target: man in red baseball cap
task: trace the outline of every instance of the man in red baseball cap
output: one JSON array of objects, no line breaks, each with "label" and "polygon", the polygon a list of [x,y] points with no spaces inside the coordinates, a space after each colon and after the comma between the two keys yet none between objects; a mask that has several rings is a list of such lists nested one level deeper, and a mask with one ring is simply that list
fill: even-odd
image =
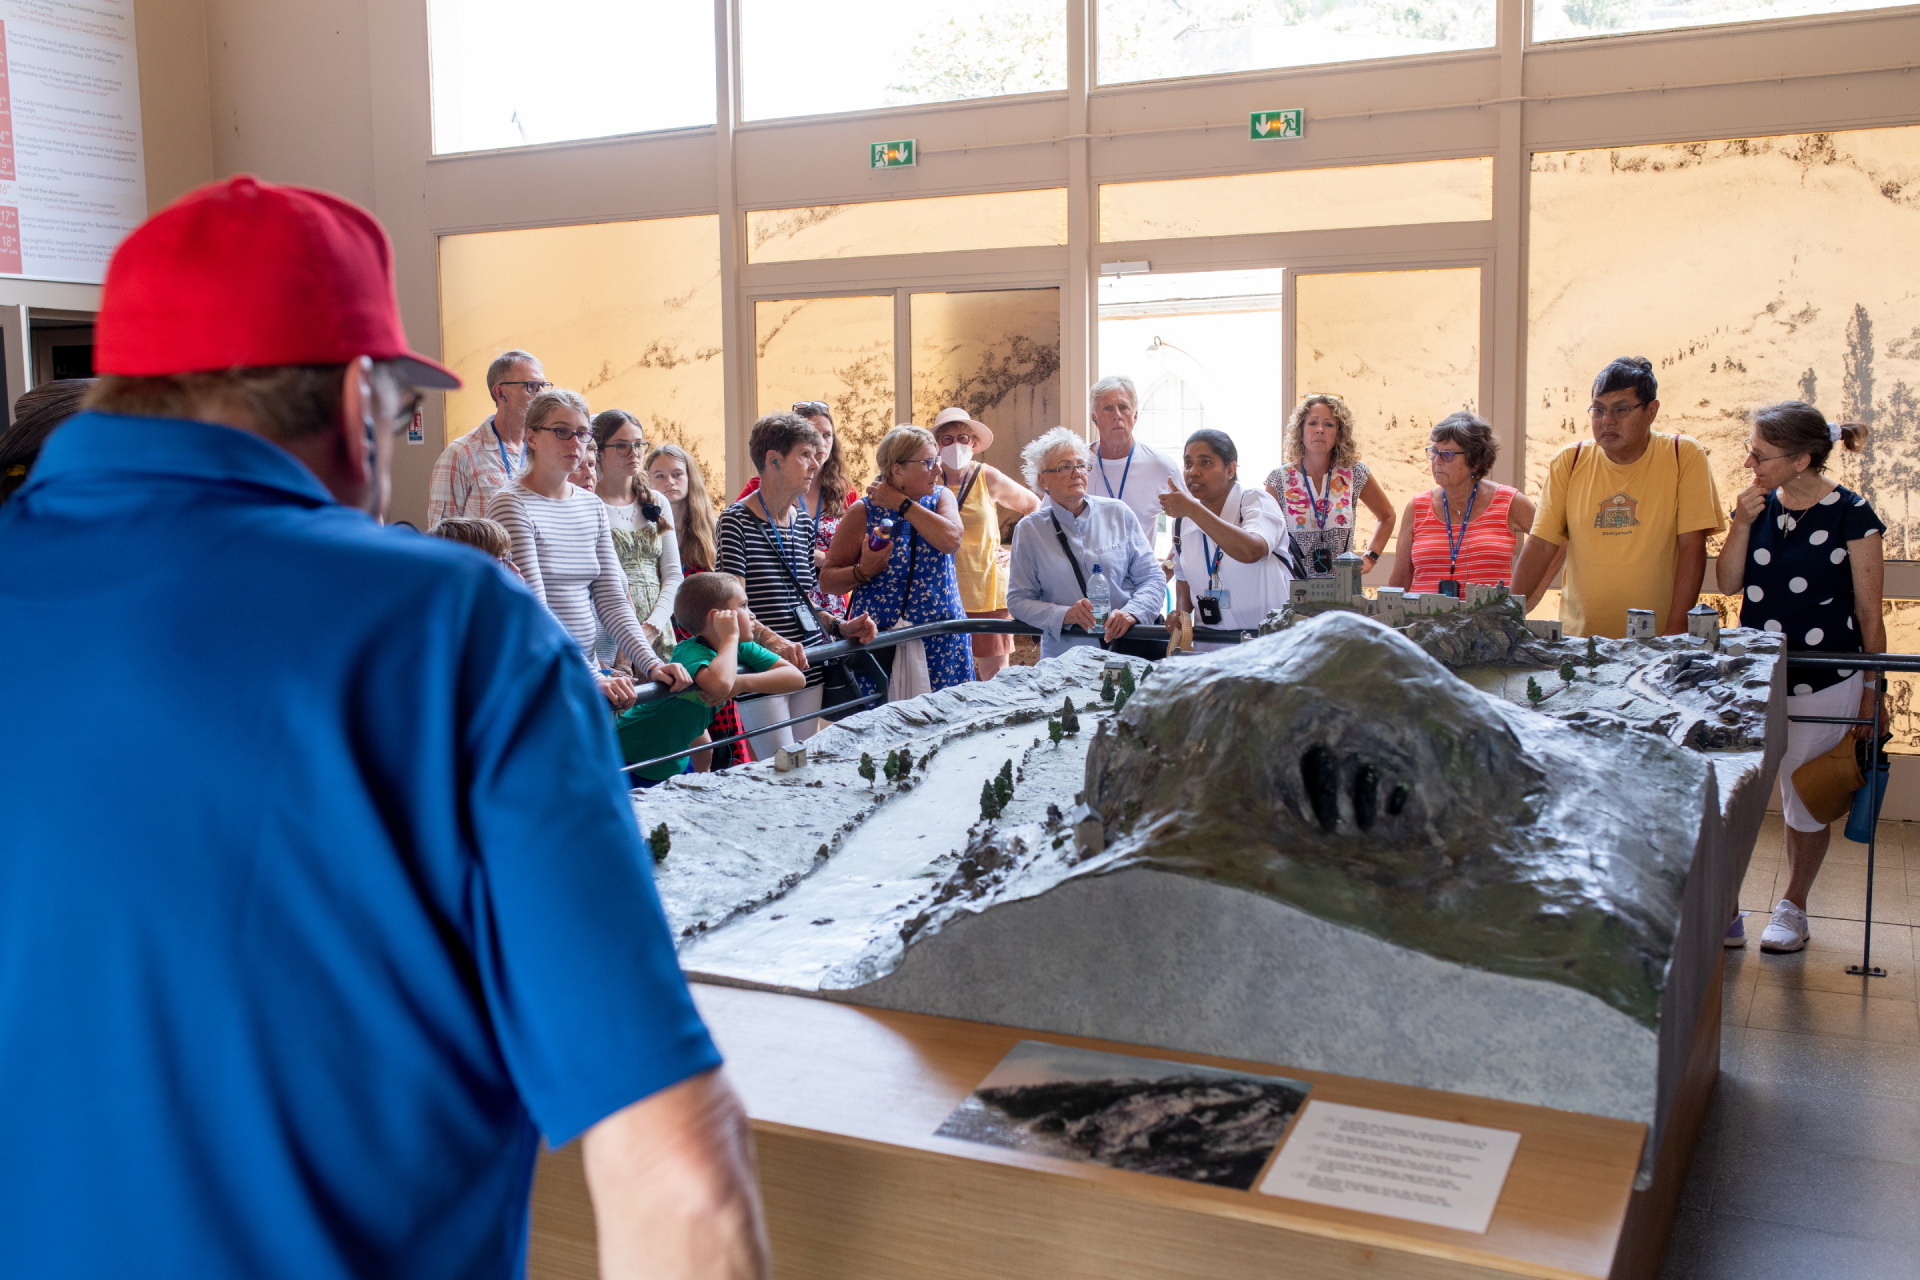
[{"label": "man in red baseball cap", "polygon": [[534,1153],[580,1136],[607,1275],[756,1277],[767,1267],[745,1123],[680,973],[599,696],[565,631],[508,573],[468,547],[380,526],[392,440],[423,389],[458,386],[452,373],[408,348],[396,309],[388,240],[369,213],[332,195],[241,177],[194,192],[138,228],[117,251],[105,284],[89,409],[59,428],[0,520],[0,668],[15,674],[0,710],[0,1076],[0,1276],[511,1278],[523,1270]]}]

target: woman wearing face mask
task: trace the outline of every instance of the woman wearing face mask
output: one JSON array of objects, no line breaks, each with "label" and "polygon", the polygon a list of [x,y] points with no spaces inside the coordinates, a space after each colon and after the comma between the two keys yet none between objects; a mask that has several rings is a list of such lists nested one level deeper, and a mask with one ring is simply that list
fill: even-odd
[{"label": "woman wearing face mask", "polygon": [[[933,428],[945,487],[955,492],[962,523],[962,543],[954,559],[962,603],[968,618],[1007,618],[1007,566],[1001,550],[999,509],[1004,508],[1022,516],[1039,509],[1039,497],[992,466],[975,460],[976,455],[992,447],[994,436],[989,426],[972,419],[962,407],[950,407],[937,414]],[[989,680],[1007,665],[1013,650],[1013,636],[980,634],[970,637],[977,680]]]},{"label": "woman wearing face mask", "polygon": [[[931,433],[917,426],[901,425],[884,436],[877,450],[878,477],[849,509],[829,551],[821,581],[829,591],[851,591],[849,607],[869,616],[882,629],[964,617],[954,563],[964,533],[954,493],[940,485],[937,447]],[[890,698],[966,683],[974,677],[969,638],[956,635],[910,641],[894,648]]]},{"label": "woman wearing face mask", "polygon": [[[643,472],[646,448],[640,423],[630,412],[609,408],[594,418],[594,439],[600,465],[596,492],[606,507],[618,559],[627,576],[629,594],[644,631],[661,657],[669,660],[674,642],[672,622],[674,597],[683,578],[677,543],[667,510],[649,486]],[[603,633],[596,645],[596,658],[604,665],[613,665],[614,653],[610,638]]]},{"label": "woman wearing face mask", "polygon": [[[712,571],[718,563],[717,525],[713,505],[701,466],[678,444],[667,443],[654,448],[645,461],[649,486],[668,505],[683,576]],[[749,741],[743,740],[693,756],[694,769],[701,772],[753,762],[754,756]],[[710,739],[731,738],[745,731],[736,701],[730,701],[717,708],[706,736]],[[690,638],[675,621],[672,627],[676,642]]]},{"label": "woman wearing face mask", "polygon": [[1377,522],[1364,558],[1369,572],[1378,562],[1397,522],[1394,507],[1376,478],[1356,456],[1355,430],[1350,409],[1340,397],[1322,394],[1306,397],[1290,416],[1287,429],[1287,465],[1268,474],[1265,490],[1279,503],[1306,577],[1331,577],[1334,559],[1352,547],[1358,506],[1365,505]]},{"label": "woman wearing face mask", "polygon": [[1172,624],[1251,631],[1286,602],[1291,574],[1275,551],[1283,548],[1286,531],[1279,507],[1262,488],[1243,488],[1238,482],[1237,448],[1225,432],[1205,428],[1192,434],[1185,445],[1183,476],[1189,492],[1183,494],[1169,481],[1161,499],[1162,510],[1174,520],[1176,607]]},{"label": "woman wearing face mask", "polygon": [[631,681],[593,666],[592,656],[596,633],[602,626],[639,676],[680,690],[690,682],[683,668],[662,661],[647,640],[631,602],[615,551],[606,508],[594,494],[567,480],[593,445],[587,403],[573,391],[554,389],[540,393],[529,404],[526,417],[528,467],[515,482],[499,489],[487,500],[487,517],[501,524],[509,534],[514,564],[527,584],[572,636],[611,704],[622,711],[635,700]]},{"label": "woman wearing face mask", "polygon": [[[810,486],[797,501],[813,519],[815,531],[815,569],[824,567],[826,552],[846,510],[856,496],[857,485],[851,476],[844,451],[840,450],[830,407],[823,401],[803,401],[793,404],[792,412],[812,426],[823,443],[824,458]],[[838,616],[845,616],[847,601],[844,594],[830,594],[816,587],[810,595],[815,607]],[[760,477],[756,474],[747,481],[737,500],[743,501],[760,487]]]}]

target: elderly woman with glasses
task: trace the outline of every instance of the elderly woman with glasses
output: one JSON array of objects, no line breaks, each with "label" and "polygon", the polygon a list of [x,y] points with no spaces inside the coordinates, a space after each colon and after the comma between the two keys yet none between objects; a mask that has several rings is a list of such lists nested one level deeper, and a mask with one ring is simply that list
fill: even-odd
[{"label": "elderly woman with glasses", "polygon": [[1301,400],[1288,421],[1286,439],[1287,465],[1268,474],[1264,487],[1280,506],[1302,570],[1308,577],[1330,577],[1335,559],[1352,547],[1359,506],[1365,506],[1377,523],[1364,556],[1368,571],[1377,564],[1397,522],[1393,506],[1380,483],[1358,457],[1352,412],[1339,396],[1318,393]]},{"label": "elderly woman with glasses", "polygon": [[[1065,428],[1055,427],[1024,447],[1021,457],[1025,480],[1045,497],[1040,507],[1017,523],[1013,535],[1007,599],[1012,617],[1043,630],[1041,657],[1053,657],[1073,647],[1118,642],[1134,625],[1157,618],[1165,601],[1165,581],[1138,519],[1126,503],[1087,492],[1092,462],[1087,443]],[[1088,582],[1097,570],[1109,585],[1109,599],[1090,600]],[[1066,634],[1067,626],[1077,627],[1082,634]]]},{"label": "elderly woman with glasses", "polygon": [[1390,585],[1418,592],[1436,592],[1458,596],[1465,584],[1506,585],[1512,581],[1515,558],[1534,519],[1534,504],[1513,487],[1486,480],[1497,457],[1498,443],[1490,424],[1469,412],[1450,414],[1432,429],[1427,453],[1436,487],[1418,494],[1408,503],[1402,520]]},{"label": "elderly woman with glasses", "polygon": [[[878,474],[863,498],[850,506],[829,550],[820,581],[828,591],[850,591],[849,609],[870,617],[883,630],[966,617],[953,558],[963,541],[963,526],[955,494],[940,484],[940,467],[934,435],[922,427],[901,424],[884,436],[876,453]],[[974,679],[971,645],[964,634],[910,641],[894,648],[892,696],[941,689]],[[924,682],[915,675],[923,655],[926,675]]]},{"label": "elderly woman with glasses", "polygon": [[568,479],[594,444],[587,403],[575,392],[555,388],[532,398],[525,417],[527,468],[514,482],[496,491],[487,501],[486,515],[508,531],[514,567],[573,638],[611,704],[623,710],[634,702],[632,682],[596,666],[592,658],[597,634],[602,627],[639,677],[683,690],[690,680],[682,667],[663,661],[653,650],[635,612],[615,549],[606,507],[593,492],[576,486]]}]

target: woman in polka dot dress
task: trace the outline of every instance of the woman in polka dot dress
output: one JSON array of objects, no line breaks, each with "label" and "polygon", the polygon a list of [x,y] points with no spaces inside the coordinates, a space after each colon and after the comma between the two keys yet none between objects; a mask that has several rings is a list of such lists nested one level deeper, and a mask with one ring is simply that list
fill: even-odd
[{"label": "woman in polka dot dress", "polygon": [[[1740,494],[1716,569],[1721,592],[1742,595],[1741,625],[1785,634],[1788,648],[1843,653],[1884,652],[1882,524],[1865,499],[1824,476],[1824,469],[1836,443],[1857,452],[1865,439],[1866,427],[1829,425],[1818,409],[1797,400],[1755,409],[1746,460],[1754,482]],[[1761,939],[1762,951],[1788,952],[1801,950],[1809,937],[1805,901],[1828,848],[1830,829],[1809,814],[1793,787],[1792,774],[1801,764],[1833,749],[1849,730],[1841,725],[1789,722],[1787,747],[1778,767],[1791,879]],[[1788,716],[1871,717],[1880,682],[1856,672],[1823,671],[1788,665]],[[1869,730],[1859,726],[1850,732],[1863,738]]]}]

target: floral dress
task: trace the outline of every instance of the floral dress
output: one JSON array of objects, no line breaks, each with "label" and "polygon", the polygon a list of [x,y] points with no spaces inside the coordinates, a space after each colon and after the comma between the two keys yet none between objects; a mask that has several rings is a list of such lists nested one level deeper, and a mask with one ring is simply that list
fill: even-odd
[{"label": "floral dress", "polygon": [[[1358,497],[1367,485],[1370,474],[1364,463],[1356,462],[1351,468],[1332,469],[1318,504],[1304,473],[1296,463],[1271,472],[1265,483],[1280,495],[1287,530],[1300,553],[1301,563],[1309,577],[1327,577],[1332,575],[1332,561],[1352,546]],[[1316,566],[1314,551],[1325,548],[1324,569]]]},{"label": "floral dress", "polygon": [[[615,526],[612,530],[616,558],[627,575],[628,593],[636,614],[643,622],[649,620],[659,602],[663,587],[661,561],[665,548],[665,538],[652,524],[643,523],[632,531]],[[663,661],[670,661],[674,640],[670,634],[662,634],[653,646]]]},{"label": "floral dress", "polygon": [[[965,618],[953,556],[934,549],[904,519],[898,523],[888,566],[877,577],[851,594],[848,607],[852,616],[868,613],[883,633],[902,621],[915,624]],[[935,691],[974,680],[973,658],[969,636],[954,635],[925,638],[924,643],[931,686]],[[942,489],[936,488],[933,494],[918,501],[926,510],[937,510]]]}]

